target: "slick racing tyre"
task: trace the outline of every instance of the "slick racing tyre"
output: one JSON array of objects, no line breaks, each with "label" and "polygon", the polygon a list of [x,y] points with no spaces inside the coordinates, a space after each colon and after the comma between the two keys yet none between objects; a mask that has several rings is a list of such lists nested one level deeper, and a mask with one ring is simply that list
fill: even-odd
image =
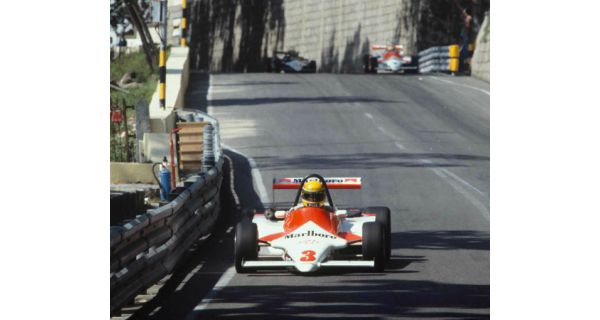
[{"label": "slick racing tyre", "polygon": [[384,270],[384,265],[386,261],[385,253],[384,234],[384,229],[383,225],[377,222],[369,222],[363,224],[362,229],[362,252],[364,260],[374,260],[374,267],[375,271],[380,272]]},{"label": "slick racing tyre", "polygon": [[256,260],[258,256],[258,233],[256,224],[248,221],[242,221],[237,224],[234,241],[235,245],[234,252],[235,266],[237,273],[246,273],[254,271],[247,268],[242,267],[243,261],[250,260]]},{"label": "slick racing tyre", "polygon": [[385,250],[386,254],[386,261],[389,261],[391,257],[391,220],[390,209],[387,207],[368,207],[364,209],[364,212],[371,213],[376,215],[376,221],[382,224],[384,228],[385,246],[386,246]]},{"label": "slick racing tyre", "polygon": [[370,73],[370,55],[367,54],[363,56],[363,69],[364,73]]},{"label": "slick racing tyre", "polygon": [[378,65],[378,61],[377,57],[371,57],[370,60],[370,72],[374,74],[378,73],[377,72]]}]

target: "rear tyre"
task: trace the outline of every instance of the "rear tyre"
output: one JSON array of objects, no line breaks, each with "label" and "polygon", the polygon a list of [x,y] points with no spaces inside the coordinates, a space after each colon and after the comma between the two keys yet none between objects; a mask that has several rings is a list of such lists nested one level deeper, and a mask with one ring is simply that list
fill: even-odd
[{"label": "rear tyre", "polygon": [[377,74],[378,61],[377,57],[370,57],[370,69],[371,73]]},{"label": "rear tyre", "polygon": [[369,222],[363,224],[362,230],[363,234],[362,247],[363,260],[374,260],[374,268],[376,272],[380,272],[384,270],[384,265],[386,261],[385,253],[384,234],[384,226],[377,222]]},{"label": "rear tyre", "polygon": [[242,266],[243,261],[250,260],[256,260],[258,256],[258,233],[256,224],[248,221],[242,221],[237,224],[234,242],[235,246],[234,250],[235,268],[238,273],[247,273],[255,271]]},{"label": "rear tyre", "polygon": [[306,72],[311,73],[316,73],[317,70],[316,65],[316,61],[312,60],[311,60],[308,65],[307,67],[308,71]]},{"label": "rear tyre", "polygon": [[367,54],[363,56],[363,69],[364,73],[370,73],[370,56],[371,55]]},{"label": "rear tyre", "polygon": [[372,213],[376,215],[376,221],[382,224],[384,228],[385,246],[386,246],[385,250],[386,254],[386,261],[389,261],[391,257],[391,218],[390,209],[387,207],[368,207],[364,209],[365,212]]}]

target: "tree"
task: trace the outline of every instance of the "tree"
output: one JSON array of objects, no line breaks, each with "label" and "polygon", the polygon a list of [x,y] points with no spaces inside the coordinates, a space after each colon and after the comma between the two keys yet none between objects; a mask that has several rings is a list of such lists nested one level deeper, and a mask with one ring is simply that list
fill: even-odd
[{"label": "tree", "polygon": [[[110,26],[118,34],[119,25],[124,30],[132,24],[139,35],[142,42],[142,47],[151,70],[154,70],[154,67],[157,63],[156,58],[157,54],[155,46],[143,16],[143,12],[137,0],[116,0],[111,3]],[[141,0],[142,6],[147,10],[151,9],[147,0]]]}]

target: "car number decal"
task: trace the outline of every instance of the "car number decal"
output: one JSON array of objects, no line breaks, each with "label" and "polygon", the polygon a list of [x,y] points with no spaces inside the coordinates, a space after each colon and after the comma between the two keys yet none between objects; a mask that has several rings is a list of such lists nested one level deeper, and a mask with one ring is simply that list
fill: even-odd
[{"label": "car number decal", "polygon": [[305,262],[314,261],[315,259],[314,254],[315,256],[316,252],[312,250],[306,250],[302,252],[303,255],[305,255],[300,258],[300,261]]}]

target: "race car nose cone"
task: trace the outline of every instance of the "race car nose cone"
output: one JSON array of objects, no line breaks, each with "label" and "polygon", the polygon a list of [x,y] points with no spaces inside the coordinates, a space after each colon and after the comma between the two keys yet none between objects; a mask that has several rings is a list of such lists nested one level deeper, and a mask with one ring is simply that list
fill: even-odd
[{"label": "race car nose cone", "polygon": [[314,271],[318,268],[317,264],[307,263],[296,263],[296,265],[295,266],[298,271],[303,272],[310,272]]}]

